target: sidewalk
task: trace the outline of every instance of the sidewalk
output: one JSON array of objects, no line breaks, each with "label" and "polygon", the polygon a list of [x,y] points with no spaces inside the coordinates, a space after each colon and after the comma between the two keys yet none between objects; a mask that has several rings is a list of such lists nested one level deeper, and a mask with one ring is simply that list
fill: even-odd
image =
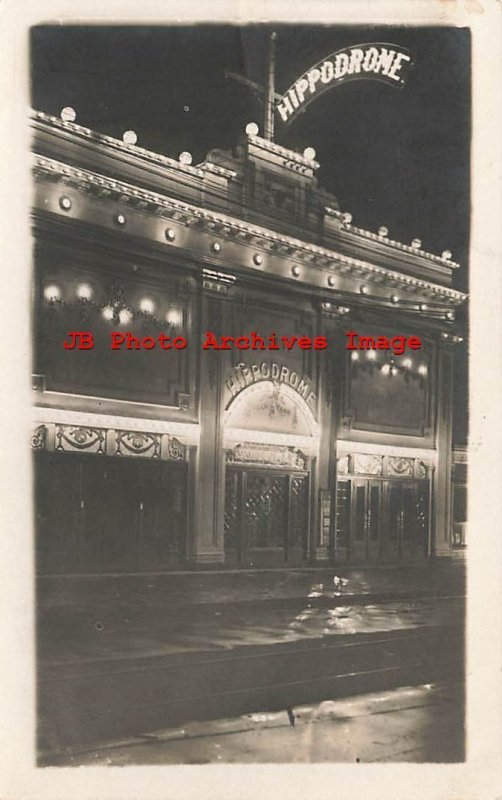
[{"label": "sidewalk", "polygon": [[350,763],[401,762],[458,762],[464,759],[464,701],[462,683],[451,686],[427,684],[333,700],[295,708],[289,714],[285,711],[247,714],[240,717],[188,723],[182,727],[155,731],[101,748],[66,755],[57,761],[61,765],[97,765],[122,766],[134,764],[287,763],[346,762]]}]

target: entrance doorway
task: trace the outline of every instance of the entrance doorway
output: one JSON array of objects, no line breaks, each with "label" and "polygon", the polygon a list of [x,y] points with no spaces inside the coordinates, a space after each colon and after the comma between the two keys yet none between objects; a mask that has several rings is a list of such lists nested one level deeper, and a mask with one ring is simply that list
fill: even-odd
[{"label": "entrance doorway", "polygon": [[338,480],[337,488],[334,554],[336,561],[381,561],[414,560],[427,557],[429,547],[429,480],[395,480],[356,478]]},{"label": "entrance doorway", "polygon": [[307,472],[292,473],[275,470],[229,467],[226,473],[225,518],[225,559],[227,563],[245,566],[272,566],[303,564],[308,559],[309,489],[309,476]]}]

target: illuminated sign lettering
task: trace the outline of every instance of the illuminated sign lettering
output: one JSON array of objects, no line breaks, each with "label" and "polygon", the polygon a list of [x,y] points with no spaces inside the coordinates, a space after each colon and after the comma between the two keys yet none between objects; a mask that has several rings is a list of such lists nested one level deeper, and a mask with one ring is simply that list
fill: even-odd
[{"label": "illuminated sign lettering", "polygon": [[362,79],[377,80],[400,88],[404,85],[413,63],[411,53],[400,46],[381,43],[368,43],[344,48],[332,54],[312,67],[294,82],[276,105],[276,109],[282,121],[289,124],[313,100],[329,89],[351,80]]}]

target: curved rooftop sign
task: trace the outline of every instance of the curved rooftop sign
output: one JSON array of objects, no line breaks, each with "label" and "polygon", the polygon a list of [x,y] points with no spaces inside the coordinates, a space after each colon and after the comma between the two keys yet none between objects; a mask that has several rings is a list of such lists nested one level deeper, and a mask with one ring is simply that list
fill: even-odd
[{"label": "curved rooftop sign", "polygon": [[367,43],[347,47],[339,50],[317,63],[299,77],[276,104],[276,110],[283,122],[289,123],[315,99],[330,89],[343,83],[354,80],[377,80],[401,88],[405,84],[413,63],[411,52],[395,44],[379,43]]}]

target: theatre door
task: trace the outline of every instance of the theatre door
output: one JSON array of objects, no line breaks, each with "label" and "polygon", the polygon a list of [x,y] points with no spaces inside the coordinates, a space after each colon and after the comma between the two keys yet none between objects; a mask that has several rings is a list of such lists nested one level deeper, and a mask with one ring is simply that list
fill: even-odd
[{"label": "theatre door", "polygon": [[268,381],[262,381],[244,390],[230,407],[225,420],[225,501],[224,525],[225,541],[225,563],[245,567],[293,566],[303,563],[309,558],[312,484],[312,471],[317,443],[314,418],[304,399],[288,387]]},{"label": "theatre door", "polygon": [[430,485],[428,480],[399,480],[353,477],[348,476],[338,480],[337,489],[335,538],[335,560],[340,561],[389,561],[414,560],[426,557],[429,553],[430,499]]}]

